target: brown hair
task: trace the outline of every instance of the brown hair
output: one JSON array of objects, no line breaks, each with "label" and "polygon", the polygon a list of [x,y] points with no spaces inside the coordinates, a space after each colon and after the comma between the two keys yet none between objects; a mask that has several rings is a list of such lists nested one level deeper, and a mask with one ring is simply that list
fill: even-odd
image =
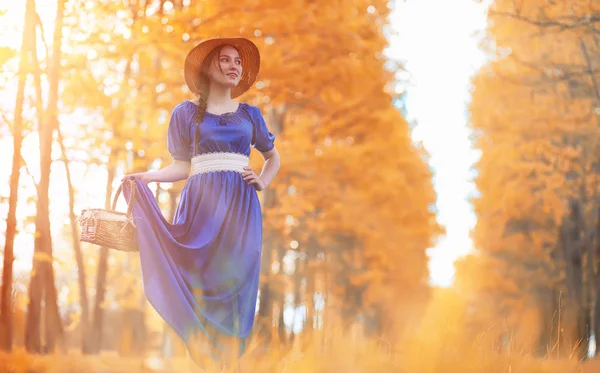
[{"label": "brown hair", "polygon": [[204,119],[207,109],[207,102],[210,89],[210,84],[209,69],[211,63],[215,63],[221,72],[222,72],[221,66],[217,58],[220,54],[224,46],[220,46],[209,53],[207,57],[205,58],[201,67],[197,85],[199,93],[198,98],[198,104],[196,104],[196,110],[193,117],[193,120],[196,125],[194,137],[193,156],[196,156],[196,147],[199,140],[199,125]]},{"label": "brown hair", "polygon": [[200,74],[197,87],[199,92],[197,108],[193,118],[194,122],[198,124],[203,121],[207,108],[207,102],[210,89],[210,82],[209,73],[210,63],[215,63],[222,72],[220,64],[217,59],[221,52],[224,46],[220,46],[209,53],[207,57],[204,60],[200,70]]}]

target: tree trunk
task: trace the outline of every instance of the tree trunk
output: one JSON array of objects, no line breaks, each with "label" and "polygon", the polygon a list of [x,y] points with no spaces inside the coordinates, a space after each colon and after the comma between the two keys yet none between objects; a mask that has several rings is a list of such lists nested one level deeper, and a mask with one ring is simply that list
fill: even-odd
[{"label": "tree trunk", "polygon": [[[90,337],[90,353],[95,354],[99,353],[101,348],[103,317],[103,309],[102,309],[106,291],[106,280],[108,265],[109,249],[101,246],[98,264],[96,283],[96,293]],[[108,165],[108,175],[106,187],[105,209],[111,209],[112,184],[115,176],[117,159],[121,149],[114,147],[110,150]],[[124,118],[124,108],[113,108],[120,111],[112,125],[112,131],[117,139],[120,135],[119,127],[122,123]],[[131,73],[131,66],[133,59],[133,55],[129,55],[125,69],[122,83],[126,85]]]},{"label": "tree trunk", "polygon": [[[595,320],[594,325],[594,336],[597,348],[596,351],[596,357],[600,354],[600,291],[600,263],[596,261],[596,270],[594,280],[596,285],[595,289],[596,293],[593,306],[595,311],[593,316]],[[596,238],[595,245],[596,257],[600,259],[600,207],[598,207],[596,217],[596,225],[595,227],[596,231],[595,240]]]},{"label": "tree trunk", "polygon": [[27,0],[26,7],[23,34],[20,53],[18,88],[17,88],[13,127],[12,131],[13,141],[13,156],[10,183],[9,208],[6,223],[5,245],[3,262],[2,283],[0,294],[0,348],[7,351],[11,351],[13,338],[12,321],[13,304],[12,293],[14,250],[14,241],[16,234],[16,209],[18,197],[19,177],[21,165],[22,123],[22,111],[26,81],[26,70],[28,54],[33,52],[32,40],[35,36],[35,5],[33,0]]},{"label": "tree trunk", "polygon": [[[101,247],[98,264],[96,283],[95,305],[94,307],[92,324],[90,330],[88,345],[90,354],[98,354],[101,348],[103,317],[103,306],[106,289],[106,282],[108,266],[108,259],[109,253],[107,247]],[[114,161],[113,160],[115,150],[113,149],[109,157],[109,168],[106,189],[105,208],[110,210],[112,190],[112,183],[115,173]]]},{"label": "tree trunk", "polygon": [[278,301],[279,307],[279,311],[277,324],[278,340],[280,346],[287,346],[289,342],[287,333],[286,328],[284,316],[285,306],[285,291],[280,291],[282,292],[276,293]]},{"label": "tree trunk", "polygon": [[[44,296],[47,324],[46,351],[53,351],[57,343],[61,351],[66,351],[64,341],[64,333],[57,302],[58,300],[52,263],[52,245],[49,210],[49,188],[53,134],[57,126],[58,96],[58,88],[60,77],[60,65],[62,38],[62,25],[64,10],[64,0],[59,0],[57,4],[52,56],[49,62],[49,69],[48,73],[49,81],[48,106],[44,120],[39,122],[40,154],[40,180],[38,186],[38,197],[36,207],[36,233],[34,247],[34,260],[33,271],[37,272],[32,277],[30,288],[31,295],[27,318],[26,338],[29,342],[27,346],[30,352],[40,352],[40,326],[41,296]],[[36,74],[36,84],[38,111],[41,104],[41,100],[39,84],[39,74]],[[37,60],[35,52],[33,57]]]},{"label": "tree trunk", "polygon": [[[271,245],[269,241],[269,235],[266,231],[263,240],[263,253],[261,261],[261,271],[265,280],[262,282],[260,290],[260,303],[258,315],[260,323],[260,340],[264,342],[264,347],[267,348],[274,338],[282,340],[285,339],[285,327],[283,321],[284,296],[278,297],[281,299],[280,306],[280,315],[278,320],[274,320],[273,307],[277,298],[278,294],[273,285],[276,280],[271,271],[274,259],[281,261],[282,257],[277,258],[273,258]],[[278,110],[271,108],[267,111],[267,115],[271,130],[276,136],[280,134],[284,127],[285,109],[283,106]],[[278,202],[274,189],[268,188],[260,194],[262,204],[261,208],[265,211],[276,208]],[[272,328],[273,325],[277,325],[277,329]]]},{"label": "tree trunk", "polygon": [[[121,319],[120,336],[120,341],[118,349],[119,356],[125,356],[129,357],[136,356],[142,356],[146,347],[145,340],[146,329],[145,331],[144,303],[143,299],[139,299],[140,303],[132,301],[133,297],[137,298],[136,289],[138,282],[128,282],[121,297],[120,301],[126,303],[121,305],[120,314]],[[147,161],[146,157],[140,157],[135,150],[133,153],[133,168],[130,172],[143,172],[147,170]],[[129,257],[123,265],[123,272],[141,276],[138,271],[139,267],[133,265]],[[154,200],[158,203],[161,188],[158,184]]]},{"label": "tree trunk", "polygon": [[557,329],[560,325],[558,321],[559,311],[558,299],[559,297],[558,291],[554,288],[548,287],[548,288],[539,290],[538,297],[538,305],[540,312],[540,331],[535,352],[536,356],[541,358],[546,357],[550,350],[556,345],[557,339]]},{"label": "tree trunk", "polygon": [[271,249],[263,250],[262,265],[264,277],[268,279],[264,281],[260,289],[260,294],[258,315],[258,336],[260,341],[265,341],[263,347],[267,348],[271,342],[272,338],[273,312],[272,292],[269,279],[270,279],[271,257]]},{"label": "tree trunk", "polygon": [[563,324],[567,339],[573,346],[577,345],[577,356],[579,357],[585,354],[585,350],[584,346],[587,346],[585,321],[586,319],[586,310],[583,303],[583,277],[584,273],[583,262],[583,231],[580,226],[578,217],[581,206],[577,200],[570,200],[570,211],[569,215],[563,219],[563,225],[561,234],[561,238],[566,264],[566,277],[568,289],[568,302],[565,308]]},{"label": "tree trunk", "polygon": [[[307,308],[309,305],[307,299],[307,290],[303,282],[308,279],[307,266],[306,249],[305,245],[301,245],[296,252],[298,257],[295,260],[295,268],[293,276],[294,290],[294,299],[293,303],[294,307],[294,324],[296,323],[296,319],[299,318],[306,317],[306,315],[300,315],[298,310],[303,305]],[[302,328],[300,333],[294,332],[292,327],[292,335],[294,339],[297,334],[304,333],[307,319],[302,324]]]},{"label": "tree trunk", "polygon": [[317,243],[315,237],[311,236],[308,241],[305,248],[306,256],[305,260],[307,264],[306,279],[306,299],[305,303],[306,309],[306,322],[304,331],[309,334],[313,334],[315,327],[314,323],[316,315],[315,304],[316,283],[318,271],[317,254],[316,256],[317,248]]},{"label": "tree trunk", "polygon": [[[600,334],[600,270],[600,264],[597,263],[597,258],[600,258],[600,225],[600,209],[596,206],[595,247],[588,248],[590,254],[588,257],[589,275],[590,291],[591,296],[590,303],[590,328],[595,340],[597,347]],[[584,40],[580,38],[580,47],[586,63],[586,69],[593,86],[596,105],[600,104],[600,88],[594,70],[594,64],[589,54],[588,49]],[[596,356],[600,352],[600,348],[596,348]],[[599,41],[594,37],[595,42]]]},{"label": "tree trunk", "polygon": [[84,261],[78,234],[76,218],[74,207],[75,192],[73,186],[69,166],[69,162],[64,144],[64,140],[59,125],[57,128],[58,140],[61,150],[65,168],[69,199],[69,216],[71,228],[71,233],[76,262],[78,269],[78,281],[81,310],[81,315],[80,328],[82,335],[82,353],[87,354],[89,349],[87,342],[89,330],[89,298],[87,292],[87,280]]},{"label": "tree trunk", "polygon": [[[29,289],[29,300],[26,317],[25,344],[28,351],[32,353],[40,353],[46,350],[46,343],[43,339],[42,324],[46,324],[46,319],[42,320],[43,313],[42,304],[45,293],[44,281],[47,276],[47,269],[46,262],[51,262],[53,257],[43,250],[48,248],[41,243],[41,239],[46,239],[50,233],[43,233],[42,230],[46,229],[49,223],[48,212],[46,212],[46,224],[41,222],[44,216],[44,206],[40,189],[44,178],[45,170],[41,172],[41,178],[36,185],[37,197],[35,222],[36,228],[36,232],[34,242],[34,254]],[[44,163],[43,159],[45,150],[44,146],[47,135],[48,125],[45,121],[40,67],[37,55],[37,40],[34,36],[32,43],[33,50],[32,57],[32,63],[36,98],[35,102],[40,146],[40,169],[44,170]],[[48,204],[46,201],[45,208],[48,209]]]}]

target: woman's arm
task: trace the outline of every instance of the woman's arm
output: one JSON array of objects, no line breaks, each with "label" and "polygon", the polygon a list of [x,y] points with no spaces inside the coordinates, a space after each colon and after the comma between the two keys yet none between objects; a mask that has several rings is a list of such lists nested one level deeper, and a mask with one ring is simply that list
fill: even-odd
[{"label": "woman's arm", "polygon": [[278,172],[280,165],[280,157],[276,148],[274,147],[273,149],[267,152],[260,152],[265,160],[262,170],[258,177],[249,166],[244,167],[245,171],[242,175],[243,175],[245,181],[254,186],[259,191],[266,189]]},{"label": "woman's arm", "polygon": [[185,161],[175,160],[171,164],[159,170],[136,173],[124,176],[122,180],[128,177],[134,176],[146,184],[150,182],[174,182],[187,179],[189,177],[191,164]]},{"label": "woman's arm", "polygon": [[262,153],[263,157],[265,160],[259,179],[264,183],[264,188],[268,187],[278,172],[280,165],[280,157],[278,152],[275,147],[268,152]]}]

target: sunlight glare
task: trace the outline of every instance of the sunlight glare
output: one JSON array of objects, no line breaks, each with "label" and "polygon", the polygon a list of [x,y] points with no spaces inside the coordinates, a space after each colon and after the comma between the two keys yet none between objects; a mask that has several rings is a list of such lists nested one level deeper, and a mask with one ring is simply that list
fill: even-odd
[{"label": "sunlight glare", "polygon": [[[424,143],[426,150],[431,154],[430,165],[434,171],[434,186],[437,193],[438,221],[447,228],[447,234],[439,241],[437,246],[429,250],[430,260],[431,283],[440,286],[451,286],[454,275],[454,260],[472,250],[470,231],[476,222],[467,198],[473,190],[470,168],[478,156],[469,143],[469,131],[466,125],[466,105],[469,95],[469,78],[484,60],[474,33],[484,28],[486,23],[485,2],[480,4],[470,0],[408,0],[394,3],[396,7],[390,18],[394,29],[400,35],[391,38],[391,45],[387,55],[394,59],[404,61],[409,73],[408,93],[406,99],[409,119],[414,119],[419,123],[413,132],[413,139]],[[448,14],[461,14],[459,22]]]}]

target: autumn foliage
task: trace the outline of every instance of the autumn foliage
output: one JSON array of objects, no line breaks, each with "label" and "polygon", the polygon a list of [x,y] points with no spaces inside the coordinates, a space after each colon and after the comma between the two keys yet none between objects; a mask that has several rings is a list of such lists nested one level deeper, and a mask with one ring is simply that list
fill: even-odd
[{"label": "autumn foliage", "polygon": [[538,1],[518,2],[497,0],[490,7],[487,44],[494,59],[473,78],[470,120],[474,133],[476,146],[483,154],[476,165],[477,196],[472,200],[478,221],[472,236],[477,252],[458,263],[458,286],[470,300],[473,330],[489,329],[489,338],[501,349],[517,348],[543,356],[586,356],[591,335],[599,335],[600,247],[598,197],[598,109],[600,101],[597,79],[600,51],[597,38],[597,4],[585,1],[556,2]]},{"label": "autumn foliage", "polygon": [[[14,208],[16,225],[5,231],[6,247],[36,244],[30,271],[17,273],[2,287],[13,298],[3,298],[2,317],[4,328],[14,335],[3,342],[3,349],[24,345],[29,353],[43,353],[76,348],[89,355],[113,348],[122,356],[139,355],[174,342],[169,354],[183,354],[172,335],[142,297],[138,257],[78,243],[75,217],[84,207],[109,207],[122,174],[160,167],[171,161],[166,146],[167,121],[174,105],[193,97],[186,90],[182,74],[183,60],[188,50],[202,39],[218,36],[244,36],[256,42],[263,56],[259,81],[241,100],[260,106],[271,130],[276,133],[283,166],[272,188],[261,194],[265,219],[265,238],[256,341],[267,346],[290,346],[304,335],[307,341],[333,332],[335,326],[357,329],[395,346],[403,329],[417,321],[429,295],[426,251],[443,231],[435,220],[435,198],[425,150],[411,140],[408,124],[393,103],[400,95],[394,90],[395,72],[382,56],[387,43],[383,31],[390,9],[387,1],[330,2],[250,0],[240,5],[215,1],[59,1],[54,20],[63,20],[52,43],[36,34],[45,27],[36,16],[36,1],[28,0],[21,59],[10,49],[0,51],[0,62],[6,62],[1,73],[7,77],[6,92],[17,88],[17,77],[23,77],[25,99],[0,107],[15,141],[15,173],[2,166],[0,177],[14,180],[9,192],[19,191],[19,197],[0,201]],[[173,212],[183,183],[154,185],[157,199],[167,219]],[[31,148],[39,140],[43,145],[35,158]],[[253,166],[260,167],[260,158],[253,154]]]}]

